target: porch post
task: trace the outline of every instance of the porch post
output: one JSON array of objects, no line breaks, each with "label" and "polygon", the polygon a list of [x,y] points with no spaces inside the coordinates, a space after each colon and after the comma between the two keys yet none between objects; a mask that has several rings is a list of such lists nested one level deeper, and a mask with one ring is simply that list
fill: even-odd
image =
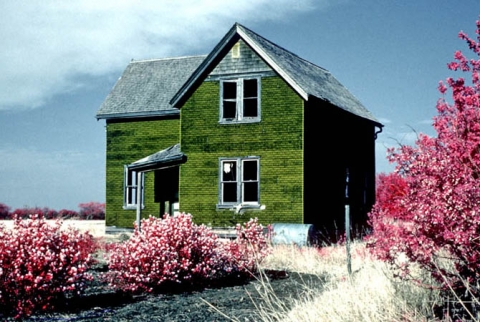
[{"label": "porch post", "polygon": [[142,191],[143,187],[142,176],[142,172],[138,170],[137,175],[137,189],[136,194],[137,192],[137,199],[136,197],[137,202],[136,215],[136,221],[139,232],[141,229],[140,224],[141,220],[141,216],[142,196]]}]

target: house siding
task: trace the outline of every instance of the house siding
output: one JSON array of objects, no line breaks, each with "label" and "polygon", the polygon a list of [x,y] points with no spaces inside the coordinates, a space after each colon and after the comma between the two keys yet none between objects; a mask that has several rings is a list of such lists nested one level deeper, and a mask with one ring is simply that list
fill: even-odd
[{"label": "house siding", "polygon": [[[260,222],[265,224],[276,222],[303,223],[303,213],[303,100],[278,76],[261,78],[261,122],[244,124],[219,124],[220,85],[218,81],[208,81],[201,84],[181,109],[181,148],[188,158],[188,162],[180,167],[180,210],[192,214],[195,222],[208,224],[212,226],[230,226],[247,220],[252,217],[258,217]],[[245,157],[256,156],[260,158],[260,204],[266,206],[265,210],[247,211],[242,216],[230,210],[217,210],[219,191],[219,157]]]},{"label": "house siding", "polygon": [[[375,127],[371,122],[361,119],[326,102],[318,100],[312,100],[305,107],[305,192],[305,221],[312,224],[330,241],[334,241],[344,233],[345,221],[345,205],[348,201],[350,211],[351,225],[354,233],[363,234],[367,221],[367,214],[370,210],[375,200]],[[349,199],[346,201],[346,184],[347,168],[349,175]]]},{"label": "house siding", "polygon": [[236,58],[230,49],[230,51],[215,68],[210,74],[209,76],[214,78],[219,75],[237,74],[254,73],[259,73],[273,70],[241,39],[236,44],[239,48],[239,54]]},{"label": "house siding", "polygon": [[[106,226],[132,227],[136,217],[136,209],[123,209],[124,201],[123,196],[124,190],[124,166],[153,153],[173,145],[179,142],[179,117],[171,119],[156,119],[140,121],[115,122],[109,121],[106,126],[106,144],[107,148],[106,153]],[[160,204],[155,202],[154,190],[155,182],[155,172],[145,172],[144,201],[144,207],[142,210],[142,217],[147,217],[150,215],[158,216],[160,211]]]}]

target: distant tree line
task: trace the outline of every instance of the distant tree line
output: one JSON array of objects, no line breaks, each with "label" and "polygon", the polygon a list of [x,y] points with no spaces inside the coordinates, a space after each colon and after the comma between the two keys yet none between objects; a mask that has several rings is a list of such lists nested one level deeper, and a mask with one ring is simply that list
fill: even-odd
[{"label": "distant tree line", "polygon": [[58,211],[47,207],[28,207],[18,208],[12,211],[10,206],[0,202],[0,219],[4,220],[13,219],[17,217],[25,219],[28,218],[32,215],[37,215],[46,219],[67,219],[90,220],[101,220],[105,219],[105,203],[96,202],[92,202],[80,203],[78,206],[79,210],[74,210],[62,209]]}]

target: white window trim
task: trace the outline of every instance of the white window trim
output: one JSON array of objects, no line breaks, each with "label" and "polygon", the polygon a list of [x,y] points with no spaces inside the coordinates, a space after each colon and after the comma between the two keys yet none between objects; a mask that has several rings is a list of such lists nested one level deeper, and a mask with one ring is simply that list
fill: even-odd
[{"label": "white window trim", "polygon": [[[130,170],[128,166],[126,164],[124,167],[124,172],[123,195],[123,209],[137,209],[137,203],[129,203],[128,197],[127,196],[129,195],[128,190],[133,188],[134,192],[130,195],[132,195],[136,202],[137,196],[138,181],[136,185],[128,186],[128,182],[129,172],[133,172],[136,178],[138,172],[136,171]],[[142,171],[141,176],[141,180],[140,184],[141,188],[141,194],[142,206],[141,204],[142,210],[144,207],[144,201],[143,203],[144,197],[144,174]]]},{"label": "white window trim", "polygon": [[[220,79],[220,116],[219,123],[223,124],[242,123],[253,123],[261,121],[261,77],[250,77],[230,78]],[[257,117],[243,117],[243,104],[244,100],[243,93],[243,86],[244,80],[249,80],[252,79],[257,79]],[[227,119],[223,117],[223,110],[224,112],[223,104],[224,100],[223,96],[224,82],[236,83],[237,87],[236,106],[236,117]]]},{"label": "white window trim", "polygon": [[[219,190],[217,209],[229,209],[234,208],[240,206],[244,209],[261,209],[260,200],[260,157],[254,156],[249,156],[245,157],[221,158],[219,160]],[[257,190],[257,201],[251,202],[244,202],[244,183],[252,181],[243,181],[243,161],[247,161],[250,160],[257,160],[257,181],[258,185]],[[236,162],[237,178],[236,177],[237,189],[237,200],[234,202],[223,202],[223,163],[230,161]]]}]

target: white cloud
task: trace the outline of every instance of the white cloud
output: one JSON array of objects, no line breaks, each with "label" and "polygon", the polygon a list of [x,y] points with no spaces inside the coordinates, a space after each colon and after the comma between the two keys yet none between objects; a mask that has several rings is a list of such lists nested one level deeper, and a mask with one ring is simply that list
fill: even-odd
[{"label": "white cloud", "polygon": [[317,8],[327,6],[331,0],[316,1],[310,0],[298,0],[293,3],[289,0],[256,0],[234,1],[198,0],[172,1],[168,0],[135,1],[137,0],[29,1],[4,0],[0,4],[0,36],[2,40],[2,49],[0,53],[0,110],[37,107],[45,104],[53,96],[82,86],[79,80],[82,75],[97,76],[119,71],[123,69],[130,59],[156,58],[189,53],[211,41],[219,39],[236,20],[248,26],[267,21],[285,19],[297,13],[313,9],[314,3]]}]

